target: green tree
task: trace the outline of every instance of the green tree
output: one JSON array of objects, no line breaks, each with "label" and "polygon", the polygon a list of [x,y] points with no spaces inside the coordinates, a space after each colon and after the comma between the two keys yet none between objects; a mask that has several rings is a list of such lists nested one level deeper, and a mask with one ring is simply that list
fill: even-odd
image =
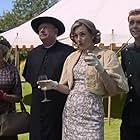
[{"label": "green tree", "polygon": [[45,10],[48,4],[48,0],[16,0],[14,1],[13,2],[13,8],[12,12],[13,12],[16,18],[16,19],[20,20],[18,22],[18,24],[21,24],[29,20],[40,13],[42,10],[43,12],[44,8]]},{"label": "green tree", "polygon": [[[1,15],[0,18],[0,32],[6,31],[10,29],[18,26],[24,23],[29,20],[38,15],[49,8],[51,6],[57,2],[59,1],[57,0],[52,0],[54,1],[46,0],[13,0],[13,8],[11,12],[7,11],[4,12],[2,17]],[[49,3],[50,5],[47,4]]]},{"label": "green tree", "polygon": [[9,29],[14,28],[17,22],[13,13],[8,11],[9,12],[3,12],[3,16],[0,17],[0,26],[1,32],[7,31]]}]

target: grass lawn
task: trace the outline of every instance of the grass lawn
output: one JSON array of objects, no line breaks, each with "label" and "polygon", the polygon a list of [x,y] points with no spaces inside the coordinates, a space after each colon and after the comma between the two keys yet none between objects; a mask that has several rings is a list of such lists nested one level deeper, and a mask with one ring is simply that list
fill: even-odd
[{"label": "grass lawn", "polygon": [[111,118],[111,120],[110,125],[109,125],[107,120],[105,118],[105,128],[104,126],[105,134],[105,140],[120,140],[120,136],[119,138],[120,134],[119,132],[121,121],[120,119],[115,119]]},{"label": "grass lawn", "polygon": [[[105,128],[104,126],[105,134],[105,140],[119,140],[119,129],[121,121],[119,118],[111,118],[110,125],[109,124],[106,118],[105,119]],[[30,108],[31,94],[31,89],[29,84],[25,83],[21,84],[24,86],[22,86],[23,90],[23,94],[24,98],[23,100],[26,106],[26,108],[29,112]],[[26,134],[19,135],[19,140],[29,140],[29,135],[28,133]],[[17,111],[19,108],[19,104],[17,104]],[[115,109],[116,111],[118,110],[116,109]]]},{"label": "grass lawn", "polygon": [[[112,117],[111,121],[111,125],[108,125],[108,123],[105,119],[105,129],[104,127],[105,131],[105,140],[119,140],[120,139],[119,136],[119,131],[120,123],[121,123],[120,119],[113,119]],[[29,134],[28,133],[26,134],[19,135],[19,140],[29,140]]]}]

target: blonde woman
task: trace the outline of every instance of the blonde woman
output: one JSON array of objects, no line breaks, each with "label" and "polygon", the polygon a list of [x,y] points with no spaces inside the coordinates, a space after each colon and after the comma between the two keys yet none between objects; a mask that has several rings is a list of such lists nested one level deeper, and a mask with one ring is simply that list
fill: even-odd
[{"label": "blonde woman", "polygon": [[128,86],[122,68],[119,63],[117,57],[114,52],[97,47],[97,44],[100,43],[100,31],[96,29],[95,25],[90,21],[86,19],[80,19],[75,21],[71,29],[70,37],[79,49],[77,51],[68,56],[64,64],[63,70],[59,84],[56,81],[48,80],[38,82],[40,88],[46,87],[48,89],[54,89],[59,91],[65,94],[69,94],[64,108],[63,115],[63,140],[104,140],[104,112],[102,100],[102,96],[113,96],[122,93],[126,93],[128,90]]}]

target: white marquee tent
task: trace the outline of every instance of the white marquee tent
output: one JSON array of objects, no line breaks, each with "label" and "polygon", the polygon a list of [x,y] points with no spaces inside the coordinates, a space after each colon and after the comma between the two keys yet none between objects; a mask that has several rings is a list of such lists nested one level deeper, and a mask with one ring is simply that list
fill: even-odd
[{"label": "white marquee tent", "polygon": [[[81,18],[85,18],[90,20],[94,22],[97,28],[101,31],[102,35],[102,40],[101,42],[106,44],[112,43],[116,43],[121,44],[127,42],[131,36],[130,35],[128,28],[128,24],[127,20],[128,12],[132,9],[136,8],[140,8],[140,0],[62,0],[38,16],[52,16],[62,20],[66,27],[66,32],[58,38],[63,42],[72,43],[68,41],[68,39],[71,25],[72,25],[75,20]],[[39,39],[37,34],[32,30],[31,25],[30,26],[31,21],[29,21],[17,27],[12,29],[1,34],[7,38],[13,46],[17,45],[20,46],[24,45],[28,46],[33,45],[35,46],[41,43]]]}]

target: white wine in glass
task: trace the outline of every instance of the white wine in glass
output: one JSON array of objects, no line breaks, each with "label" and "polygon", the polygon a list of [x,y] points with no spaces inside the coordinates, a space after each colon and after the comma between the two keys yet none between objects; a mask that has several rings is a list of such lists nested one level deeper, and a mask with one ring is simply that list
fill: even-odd
[{"label": "white wine in glass", "polygon": [[[47,87],[41,88],[42,92],[43,90],[44,98],[41,102],[47,102],[52,100],[47,99],[46,93]],[[48,80],[47,75],[43,74],[45,75],[39,75],[38,77],[38,81],[47,80]]]}]

